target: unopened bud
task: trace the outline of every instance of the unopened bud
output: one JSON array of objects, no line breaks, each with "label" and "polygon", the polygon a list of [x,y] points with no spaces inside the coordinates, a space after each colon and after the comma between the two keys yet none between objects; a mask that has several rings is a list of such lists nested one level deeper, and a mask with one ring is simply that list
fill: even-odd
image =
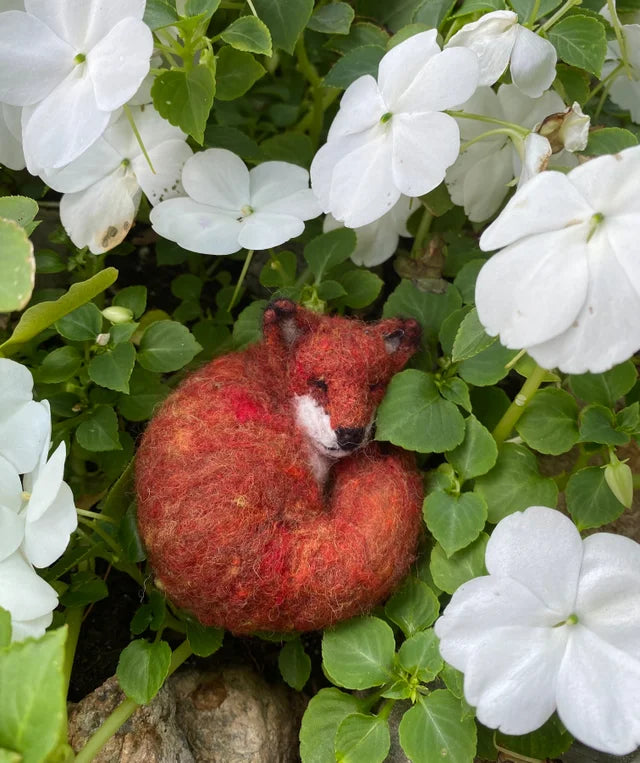
[{"label": "unopened bud", "polygon": [[626,462],[621,462],[613,454],[612,461],[604,468],[605,476],[605,480],[611,491],[618,500],[627,509],[631,508],[633,497],[633,477],[631,469]]},{"label": "unopened bud", "polygon": [[119,324],[129,322],[133,319],[133,312],[127,308],[119,306],[111,306],[102,310],[102,315],[113,324]]},{"label": "unopened bud", "polygon": [[110,338],[110,334],[108,333],[101,333],[96,336],[96,340],[95,341],[97,345],[102,346],[106,346],[108,343]]},{"label": "unopened bud", "polygon": [[590,123],[590,117],[582,113],[579,103],[575,102],[570,108],[563,112],[556,113],[547,117],[535,128],[536,132],[549,140],[553,153],[557,153],[565,149],[571,152],[581,151],[587,146]]}]

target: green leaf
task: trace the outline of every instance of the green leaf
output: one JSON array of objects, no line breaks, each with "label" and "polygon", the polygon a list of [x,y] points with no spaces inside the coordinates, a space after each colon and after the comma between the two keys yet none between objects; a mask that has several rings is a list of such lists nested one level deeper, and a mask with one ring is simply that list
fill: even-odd
[{"label": "green leaf", "polygon": [[88,302],[62,318],[55,323],[55,327],[59,334],[72,341],[95,341],[97,335],[101,332],[103,319],[100,311],[94,303]]},{"label": "green leaf", "polygon": [[580,413],[580,440],[584,442],[592,442],[607,445],[620,445],[629,442],[629,435],[624,432],[615,430],[616,422],[615,415],[611,409],[597,404],[593,404],[584,408]]},{"label": "green leaf", "polygon": [[125,342],[118,345],[102,354],[95,356],[88,365],[88,372],[91,380],[103,387],[113,390],[128,393],[129,389],[129,380],[135,364],[136,354],[135,348],[131,343]]},{"label": "green leaf", "polygon": [[439,651],[439,643],[433,628],[415,634],[407,639],[398,650],[398,661],[402,668],[423,682],[432,682],[442,669],[444,664]]},{"label": "green leaf", "polygon": [[122,448],[118,434],[118,418],[112,407],[105,405],[98,405],[88,419],[81,422],[76,431],[76,437],[79,444],[87,450],[94,452],[103,451],[118,450]]},{"label": "green leaf", "polygon": [[589,403],[598,403],[612,408],[618,400],[632,389],[637,379],[637,371],[633,362],[629,360],[605,372],[598,374],[587,373],[580,375],[569,375],[569,382],[572,390],[576,396]]},{"label": "green leaf", "polygon": [[274,46],[281,48],[290,54],[294,53],[295,45],[309,20],[313,9],[313,0],[254,0],[254,6],[258,15],[270,30]]},{"label": "green leaf", "polygon": [[[529,21],[535,5],[535,0],[510,0],[511,5],[518,15],[520,23],[524,24]],[[562,3],[562,0],[542,0],[538,6],[534,21],[548,14]]]},{"label": "green leaf", "polygon": [[161,116],[193,137],[197,143],[202,144],[204,139],[204,130],[213,102],[215,91],[215,79],[210,67],[204,63],[193,67],[189,72],[174,70],[164,72],[156,77],[151,89],[154,106]]},{"label": "green leaf", "polygon": [[384,305],[383,314],[385,318],[394,316],[413,317],[420,323],[426,338],[436,337],[445,318],[462,306],[462,300],[460,294],[454,286],[449,286],[445,293],[438,294],[421,290],[416,287],[412,281],[403,279],[399,285],[391,294]]},{"label": "green leaf", "polygon": [[147,288],[144,286],[129,286],[119,291],[113,299],[112,304],[118,306],[127,308],[133,313],[133,317],[137,319],[141,317],[145,310],[147,302]]},{"label": "green leaf", "polygon": [[185,11],[186,15],[192,17],[202,15],[210,18],[216,11],[220,4],[220,0],[186,0],[185,7]]},{"label": "green leaf", "polygon": [[0,608],[0,649],[3,649],[11,643],[12,630],[11,621],[11,613],[1,607]]},{"label": "green leaf", "polygon": [[393,622],[401,628],[405,636],[409,637],[417,632],[425,629],[432,625],[439,613],[439,601],[427,584],[413,577],[409,577],[399,590],[395,592],[385,605],[385,615]]},{"label": "green leaf", "polygon": [[378,276],[370,271],[362,268],[350,270],[340,276],[340,281],[346,292],[346,296],[340,301],[340,305],[344,305],[353,309],[361,309],[371,304],[377,298],[381,291],[384,284],[383,280]]},{"label": "green leaf", "polygon": [[638,138],[631,132],[625,129],[613,127],[592,130],[589,134],[589,141],[587,146],[582,153],[589,156],[597,156],[607,154],[614,154],[638,144]]},{"label": "green leaf", "polygon": [[[225,148],[237,154],[246,161],[259,161],[262,157],[258,144],[243,132],[235,127],[223,126],[208,124],[205,131],[205,147]],[[233,59],[240,55],[245,63],[248,56],[259,66],[250,54],[241,53],[228,46],[219,50],[222,57],[222,51],[230,51],[225,54],[230,64],[227,70],[227,76],[233,77]],[[220,81],[220,56],[218,60],[216,99],[218,98],[221,87]],[[172,257],[181,257],[180,262],[184,261],[188,253],[180,248]],[[156,246],[157,255],[161,244],[165,246],[171,245],[178,246],[163,239]],[[159,264],[175,264],[168,261],[166,252],[161,262],[159,258]]]},{"label": "green leaf", "polygon": [[465,421],[465,434],[464,439],[460,445],[446,455],[447,460],[452,464],[460,478],[464,481],[487,473],[496,464],[498,452],[496,443],[488,429],[481,424],[475,416],[471,415]]},{"label": "green leaf", "polygon": [[465,431],[465,421],[456,405],[441,398],[432,375],[413,369],[408,369],[393,377],[378,411],[376,439],[389,441],[403,448],[423,453],[442,452],[455,448],[463,439]]},{"label": "green leaf", "polygon": [[466,383],[461,379],[457,377],[446,379],[440,383],[440,393],[445,399],[450,401],[461,407],[468,412],[472,411],[469,389]]},{"label": "green leaf", "polygon": [[430,570],[436,585],[445,592],[451,594],[461,585],[471,579],[486,574],[484,563],[485,551],[489,536],[485,533],[481,533],[479,537],[471,544],[450,556],[445,553],[443,548],[439,545],[434,546],[430,559]]},{"label": "green leaf", "polygon": [[287,642],[282,648],[278,657],[278,663],[281,675],[287,684],[297,691],[301,691],[309,679],[311,671],[311,660],[305,651],[300,638]]},{"label": "green leaf", "polygon": [[428,528],[434,537],[442,547],[447,557],[466,547],[478,537],[483,529],[488,515],[486,501],[479,495],[471,492],[463,493],[459,496],[451,495],[443,491],[435,491],[426,497],[423,508],[424,517]]},{"label": "green leaf", "polygon": [[23,228],[33,221],[38,212],[38,205],[33,199],[23,196],[5,196],[0,199],[0,218],[6,220],[13,221]]},{"label": "green leaf", "polygon": [[271,56],[272,52],[271,37],[268,27],[259,18],[250,15],[239,17],[228,26],[220,35],[221,39],[237,50],[246,52]]},{"label": "green leaf", "polygon": [[322,280],[325,272],[330,270],[337,265],[347,260],[355,249],[356,245],[356,235],[352,229],[344,228],[339,228],[316,237],[304,247],[304,257],[310,268],[318,284]]},{"label": "green leaf", "polygon": [[233,338],[235,349],[240,349],[254,342],[259,341],[262,337],[262,321],[265,308],[267,304],[266,300],[259,300],[252,303],[246,308],[240,312],[233,327]]},{"label": "green leaf", "polygon": [[169,392],[168,388],[162,383],[158,375],[137,366],[133,370],[129,382],[129,393],[120,397],[117,405],[119,413],[130,421],[145,421],[151,417],[156,407],[162,402]]},{"label": "green leaf", "polygon": [[71,581],[69,586],[60,598],[60,603],[65,607],[83,607],[87,605],[104,599],[108,597],[109,593],[106,583],[94,573],[88,571],[75,573],[71,577]]},{"label": "green leaf", "polygon": [[488,521],[495,524],[508,515],[517,511],[521,511],[533,505],[555,507],[557,500],[557,486],[552,479],[542,477],[539,473],[536,457],[524,446],[512,443],[505,443],[500,448],[496,466],[488,473],[476,479],[474,490],[485,499],[488,509]]},{"label": "green leaf", "polygon": [[584,15],[576,14],[564,18],[548,30],[548,38],[557,50],[558,55],[565,63],[587,71],[599,77],[607,50],[606,31],[604,25],[595,19]]},{"label": "green leaf", "polygon": [[509,370],[507,366],[516,355],[518,351],[506,349],[501,343],[497,341],[473,357],[462,361],[458,368],[459,375],[467,382],[476,386],[485,386],[494,385],[508,374]]},{"label": "green leaf", "polygon": [[544,725],[532,732],[519,736],[506,735],[497,730],[496,735],[496,743],[502,747],[512,751],[523,758],[542,760],[548,760],[559,759],[564,753],[568,751],[574,740],[570,733],[566,730],[555,713]]},{"label": "green leaf", "polygon": [[75,347],[65,346],[57,349],[45,356],[40,367],[37,371],[36,377],[39,383],[59,383],[67,380],[76,374],[82,364],[82,356]]},{"label": "green leaf", "polygon": [[455,277],[454,284],[461,294],[465,304],[475,304],[475,289],[478,275],[487,260],[483,259],[473,259],[461,268]]},{"label": "green leaf", "polygon": [[33,246],[23,228],[17,223],[12,220],[2,219],[0,211],[0,251],[2,251],[2,259],[0,263],[0,313],[22,310],[30,300],[35,280],[35,262]]},{"label": "green leaf", "polygon": [[413,763],[432,763],[436,760],[446,759],[450,763],[473,763],[476,747],[476,729],[473,719],[461,720],[462,710],[461,702],[447,690],[436,690],[426,697],[421,696],[417,704],[405,713],[399,724],[399,737],[402,748]]},{"label": "green leaf", "polygon": [[392,677],[395,652],[395,641],[392,630],[388,624],[378,618],[372,617],[361,617],[352,619],[324,632],[322,647],[323,664],[334,683],[349,689],[363,689],[381,685]]},{"label": "green leaf", "polygon": [[150,643],[142,639],[133,641],[121,652],[116,672],[119,684],[125,694],[139,704],[148,704],[161,688],[168,674],[170,665],[172,652],[168,643],[164,641]]},{"label": "green leaf", "polygon": [[9,339],[0,346],[0,354],[7,357],[14,353],[20,345],[28,341],[81,305],[88,302],[111,285],[117,279],[118,271],[114,268],[106,268],[91,279],[72,285],[68,292],[55,301],[42,302],[27,309],[23,314]]},{"label": "green leaf", "polygon": [[538,391],[528,404],[516,425],[516,430],[528,446],[542,453],[553,455],[559,455],[570,450],[580,437],[577,423],[578,407],[574,397],[564,390],[552,386]]},{"label": "green leaf", "polygon": [[389,37],[386,31],[375,24],[370,22],[357,22],[351,26],[350,33],[346,36],[340,35],[332,38],[324,45],[337,52],[342,53],[358,48],[364,45],[375,45],[385,48]]},{"label": "green leaf", "polygon": [[476,308],[473,308],[465,317],[461,323],[455,338],[453,347],[452,358],[453,362],[459,362],[474,357],[497,341],[497,337],[491,337],[487,335],[478,317]]},{"label": "green leaf", "polygon": [[280,288],[284,286],[291,286],[295,282],[297,266],[297,258],[296,254],[290,251],[274,252],[265,264],[260,274],[260,281],[261,285],[271,288]]},{"label": "green leaf", "polygon": [[568,510],[580,531],[590,528],[596,528],[613,521],[619,517],[624,511],[624,506],[614,495],[606,482],[604,469],[600,467],[587,467],[572,474],[567,484],[565,492]]},{"label": "green leaf", "polygon": [[260,145],[260,149],[264,154],[267,159],[278,161],[284,161],[308,168],[311,163],[314,153],[313,145],[309,136],[301,133],[291,131],[278,134],[266,139]]},{"label": "green leaf", "polygon": [[382,763],[387,757],[390,747],[390,735],[387,720],[379,716],[358,713],[347,716],[339,725],[335,739],[335,760],[341,763]]},{"label": "green leaf", "polygon": [[300,754],[302,763],[335,763],[334,742],[338,728],[343,719],[352,714],[362,710],[362,701],[352,695],[333,687],[321,689],[310,701],[303,716],[300,731]]},{"label": "green leaf", "polygon": [[118,529],[118,539],[123,549],[125,558],[130,562],[137,563],[144,561],[146,558],[146,553],[138,531],[136,504],[134,502],[129,505],[120,522]]},{"label": "green leaf", "polygon": [[169,372],[178,370],[191,361],[202,349],[188,329],[181,324],[173,321],[163,320],[151,324],[146,330],[142,337],[138,354],[138,361],[142,367],[150,371],[159,372]]},{"label": "green leaf", "polygon": [[144,22],[153,31],[160,28],[172,25],[175,21],[179,20],[179,16],[175,8],[175,2],[173,5],[165,0],[147,0],[143,18]]},{"label": "green leaf", "polygon": [[345,35],[349,34],[350,28],[355,15],[354,10],[345,2],[332,2],[326,5],[316,8],[307,24],[307,28],[320,33]]},{"label": "green leaf", "polygon": [[463,684],[464,686],[464,674],[447,663],[445,663],[444,667],[440,674],[440,676],[449,690],[456,698],[461,699],[464,697]]},{"label": "green leaf", "polygon": [[220,628],[208,627],[193,619],[188,619],[186,623],[186,634],[191,648],[196,655],[202,657],[208,657],[215,653],[222,645],[224,637],[224,630]]},{"label": "green leaf", "polygon": [[64,664],[67,627],[45,633],[40,639],[28,639],[0,650],[0,683],[3,699],[0,717],[0,747],[20,753],[23,763],[37,763],[48,760],[62,739],[66,739],[66,690]]},{"label": "green leaf", "polygon": [[378,65],[385,53],[385,48],[377,45],[364,45],[347,52],[335,63],[324,78],[325,87],[347,88],[353,81],[364,75],[377,76]]},{"label": "green leaf", "polygon": [[587,72],[581,69],[577,69],[563,64],[558,64],[556,68],[556,79],[554,82],[554,87],[558,87],[565,103],[572,103],[576,100],[581,106],[588,100],[590,89],[590,78]]},{"label": "green leaf", "polygon": [[320,300],[327,301],[337,299],[346,296],[346,291],[339,282],[332,280],[325,280],[317,286],[317,295]]},{"label": "green leaf", "polygon": [[511,401],[503,390],[497,387],[476,387],[469,392],[473,410],[478,419],[490,432],[494,429],[510,405]]},{"label": "green leaf", "polygon": [[414,20],[425,24],[431,28],[438,28],[442,22],[455,5],[455,0],[426,0],[417,10],[414,16]]}]

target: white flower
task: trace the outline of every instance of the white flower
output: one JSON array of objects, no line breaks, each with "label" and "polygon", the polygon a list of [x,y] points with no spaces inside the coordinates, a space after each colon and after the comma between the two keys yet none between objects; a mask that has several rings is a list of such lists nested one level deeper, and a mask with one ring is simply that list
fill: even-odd
[{"label": "white flower", "polygon": [[[405,196],[401,196],[397,203],[389,211],[376,221],[355,230],[357,245],[350,259],[358,266],[373,267],[386,261],[397,251],[399,236],[409,237],[411,235],[406,226],[409,217],[412,211],[411,206],[411,199]],[[327,232],[345,226],[328,213],[323,222],[323,231]]]},{"label": "white flower", "polygon": [[39,577],[33,568],[24,558],[20,552],[16,552],[0,562],[0,606],[11,614],[12,622],[12,641],[20,641],[28,637],[41,637],[52,621],[52,614],[58,602],[58,597],[53,587]]},{"label": "white flower", "polygon": [[[626,69],[622,69],[610,85],[609,96],[614,103],[623,109],[629,110],[632,119],[635,123],[640,124],[640,24],[622,25],[622,30],[626,43],[626,48],[631,78],[628,77]],[[603,79],[619,64],[622,58],[619,43],[615,39],[608,44],[607,60],[603,66],[602,75]]]},{"label": "white flower", "polygon": [[22,107],[23,148],[29,168],[60,167],[72,161],[97,140],[107,127],[111,113],[129,100],[147,74],[153,45],[151,31],[142,21],[145,0],[85,0],[81,2],[66,0],[25,0],[25,12],[14,10],[0,14],[0,101]]},{"label": "white flower", "polygon": [[614,155],[601,156],[576,167],[567,174],[551,171],[544,172],[529,180],[513,197],[499,216],[483,233],[479,244],[484,251],[502,248],[481,268],[476,285],[476,303],[480,320],[491,337],[499,333],[501,343],[510,348],[524,348],[542,366],[576,374],[586,372],[600,373],[629,358],[640,346],[640,260],[637,255],[637,243],[640,238],[640,147],[633,147]]},{"label": "white flower", "polygon": [[[474,143],[461,153],[457,160],[447,171],[445,180],[453,202],[463,207],[471,221],[478,222],[488,219],[495,213],[504,199],[514,178],[520,178],[521,157],[512,140],[505,135],[496,135]],[[537,99],[530,98],[513,85],[501,85],[496,94],[490,87],[479,87],[476,93],[459,109],[509,122],[531,129],[550,114],[564,110],[565,106],[559,95],[552,91],[547,92]],[[491,129],[494,125],[471,119],[457,118],[462,140],[468,141]]]},{"label": "white flower", "polygon": [[552,156],[552,148],[548,139],[534,132],[530,132],[525,139],[523,145],[524,154],[523,158],[517,186],[518,189],[533,177],[546,169]]},{"label": "white flower", "polygon": [[28,369],[16,362],[8,359],[0,358],[0,456],[9,461],[19,473],[29,472],[35,468],[48,435],[50,421],[49,406],[32,400],[33,379]]},{"label": "white flower", "polygon": [[20,170],[25,168],[25,161],[22,148],[21,135],[21,108],[4,104],[0,104],[0,164],[13,170]]},{"label": "white flower", "polygon": [[340,109],[329,131],[328,141],[317,153],[311,166],[312,186],[324,209],[350,228],[359,228],[381,217],[394,206],[402,194],[413,197],[425,194],[441,183],[447,168],[455,161],[459,150],[459,130],[454,119],[441,111],[467,100],[476,89],[478,74],[477,57],[464,48],[441,51],[436,41],[437,30],[430,30],[409,38],[386,53],[379,65],[377,82],[370,74],[360,77],[348,87],[342,98]]},{"label": "white flower", "polygon": [[164,199],[184,194],[180,181],[180,174],[185,161],[193,154],[185,140],[185,134],[162,118],[151,105],[129,108],[155,171],[154,175],[143,153],[124,112],[116,119],[90,148],[69,165],[58,170],[42,171],[42,177],[53,189],[64,193],[60,206],[61,221],[74,244],[80,248],[88,246],[93,254],[107,251],[121,242],[132,227],[143,191],[153,205]]},{"label": "white flower", "polygon": [[501,10],[486,14],[476,21],[467,24],[451,38],[445,48],[463,46],[472,50],[478,55],[480,66],[480,85],[493,85],[511,62],[510,70],[513,83],[526,94],[534,98],[539,96],[548,89],[555,78],[557,55],[554,46],[548,41],[517,23],[517,14],[511,11]]},{"label": "white flower", "polygon": [[185,163],[182,174],[182,183],[189,198],[177,198],[161,202],[151,211],[150,218],[154,230],[160,235],[191,251],[207,254],[229,254],[242,249],[266,249],[280,244],[303,233],[305,220],[316,217],[321,211],[310,188],[307,171],[296,165],[275,161],[263,163],[249,171],[239,157],[226,149],[209,149],[193,156]]},{"label": "white flower", "polygon": [[458,589],[435,626],[443,659],[464,673],[464,694],[483,724],[511,735],[525,734],[541,726],[556,711],[571,734],[589,746],[618,756],[632,752],[640,742],[640,714],[637,707],[640,694],[640,545],[626,537],[605,533],[594,534],[582,541],[575,525],[557,510],[536,506],[509,516],[498,523],[487,545],[485,562],[489,575],[471,580]]}]

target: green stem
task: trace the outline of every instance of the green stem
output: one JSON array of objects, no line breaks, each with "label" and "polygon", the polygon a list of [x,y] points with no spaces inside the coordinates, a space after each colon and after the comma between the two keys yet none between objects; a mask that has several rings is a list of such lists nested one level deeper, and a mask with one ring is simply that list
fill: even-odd
[{"label": "green stem", "polygon": [[387,720],[397,700],[391,699],[386,699],[380,710],[378,711],[377,716],[383,720]]},{"label": "green stem", "polygon": [[[131,716],[140,705],[131,699],[127,697],[107,718],[104,722],[88,740],[84,747],[79,751],[75,758],[75,763],[91,763],[103,747],[109,740]],[[173,651],[167,678],[193,653],[187,639]]]},{"label": "green stem", "polygon": [[597,84],[589,94],[584,106],[604,87],[608,85],[611,81],[617,77],[620,72],[624,67],[623,63],[621,61],[608,75]]},{"label": "green stem", "polygon": [[531,130],[520,125],[484,115],[472,113],[464,111],[446,110],[445,113],[453,117],[485,122],[491,124],[495,124],[508,129],[513,132],[524,138],[531,132]]},{"label": "green stem", "polygon": [[515,425],[518,421],[528,404],[535,394],[543,380],[548,370],[536,366],[509,407],[496,426],[492,433],[495,440],[498,445],[504,442],[511,434]]},{"label": "green stem", "polygon": [[315,151],[318,145],[321,131],[323,126],[325,105],[324,100],[324,91],[323,82],[316,69],[309,59],[304,42],[304,35],[301,35],[296,45],[295,50],[298,69],[305,77],[311,85],[312,101],[311,117],[309,128],[309,135]]},{"label": "green stem", "polygon": [[502,127],[496,128],[483,133],[468,141],[460,145],[460,152],[464,151],[477,142],[496,135],[505,135],[511,139],[514,143],[518,141],[521,142],[522,138],[520,133],[513,131],[511,128]]},{"label": "green stem", "polygon": [[410,255],[413,258],[417,258],[422,250],[424,240],[429,231],[433,218],[433,217],[425,206],[412,247]]},{"label": "green stem", "polygon": [[141,136],[138,130],[129,106],[125,104],[123,107],[125,114],[138,143],[145,158],[153,174],[157,174],[156,173]]},{"label": "green stem", "polygon": [[563,6],[546,22],[542,25],[538,31],[538,34],[546,32],[549,29],[556,23],[572,8],[582,4],[582,0],[567,0]]},{"label": "green stem", "polygon": [[258,15],[254,5],[253,4],[252,0],[246,0],[247,3],[253,15],[258,19]]},{"label": "green stem", "polygon": [[311,268],[307,266],[302,272],[295,282],[294,286],[295,290],[301,288],[308,283],[312,274]]},{"label": "green stem", "polygon": [[615,0],[607,0],[607,6],[612,20],[612,24],[620,49],[622,63],[628,78],[632,80],[632,70],[628,60],[627,41],[620,21],[617,12]]},{"label": "green stem", "polygon": [[79,637],[84,612],[84,608],[80,607],[68,608],[66,621],[68,628],[68,633],[65,648],[65,658],[64,673],[65,685],[68,689],[70,681],[75,653]]},{"label": "green stem", "polygon": [[529,29],[533,29],[533,27],[538,15],[541,3],[541,0],[535,0],[531,13],[525,25],[525,27]]},{"label": "green stem", "polygon": [[255,250],[248,250],[239,279],[237,283],[228,308],[230,312],[237,299],[253,256]]},{"label": "green stem", "polygon": [[100,520],[113,524],[118,525],[119,521],[112,518],[104,515],[100,513],[82,509],[76,508],[76,511],[79,516],[84,517],[89,519]]}]

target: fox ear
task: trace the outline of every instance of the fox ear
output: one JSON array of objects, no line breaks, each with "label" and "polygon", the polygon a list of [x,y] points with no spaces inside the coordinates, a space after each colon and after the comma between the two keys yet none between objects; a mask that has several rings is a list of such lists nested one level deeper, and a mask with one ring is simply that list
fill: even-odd
[{"label": "fox ear", "polygon": [[269,344],[281,347],[288,350],[296,341],[299,337],[311,330],[317,322],[318,318],[316,314],[301,307],[289,299],[276,299],[266,307],[263,318],[263,333],[265,341]]},{"label": "fox ear", "polygon": [[421,326],[415,319],[403,319],[395,318],[380,322],[377,328],[381,332],[385,347],[393,366],[394,370],[400,370],[418,349],[420,345],[421,335]]}]

